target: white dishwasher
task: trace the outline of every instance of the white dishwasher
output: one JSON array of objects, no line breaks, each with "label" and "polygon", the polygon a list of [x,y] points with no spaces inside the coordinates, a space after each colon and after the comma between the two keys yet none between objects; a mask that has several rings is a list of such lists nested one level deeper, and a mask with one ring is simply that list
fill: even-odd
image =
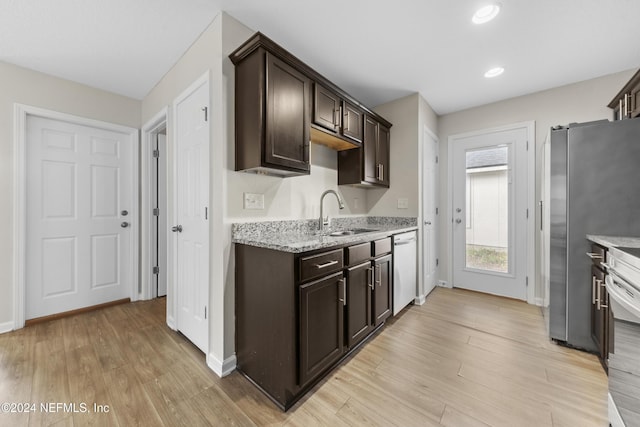
[{"label": "white dishwasher", "polygon": [[393,287],[394,291],[393,308],[393,315],[395,315],[416,298],[417,292],[417,268],[416,250],[417,246],[417,233],[414,231],[393,236],[394,246],[393,258],[394,270],[394,280]]}]

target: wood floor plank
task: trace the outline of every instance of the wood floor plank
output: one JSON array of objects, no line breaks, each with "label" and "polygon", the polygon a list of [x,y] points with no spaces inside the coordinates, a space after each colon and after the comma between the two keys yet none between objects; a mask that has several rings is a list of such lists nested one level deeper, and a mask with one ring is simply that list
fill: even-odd
[{"label": "wood floor plank", "polygon": [[251,426],[353,426],[357,425],[406,426],[599,426],[607,425],[607,378],[595,356],[556,345],[548,339],[540,309],[515,300],[461,290],[436,288],[423,306],[409,306],[324,379],[285,414],[237,371],[221,379],[208,368],[204,354],[179,333],[166,326],[166,298],[116,306],[40,324],[0,335],[0,401],[44,401],[98,404],[110,408],[108,413],[0,414],[0,426],[46,425],[105,426],[151,425],[158,426],[234,425]]}]

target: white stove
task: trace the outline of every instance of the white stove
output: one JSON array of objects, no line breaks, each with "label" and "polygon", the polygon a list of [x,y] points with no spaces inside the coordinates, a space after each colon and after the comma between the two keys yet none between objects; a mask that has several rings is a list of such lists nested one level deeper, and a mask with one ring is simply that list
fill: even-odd
[{"label": "white stove", "polygon": [[609,294],[609,303],[614,319],[613,348],[609,355],[609,421],[613,427],[627,427],[640,426],[640,248],[626,248],[620,247],[611,249],[607,254],[607,266],[606,287]]}]

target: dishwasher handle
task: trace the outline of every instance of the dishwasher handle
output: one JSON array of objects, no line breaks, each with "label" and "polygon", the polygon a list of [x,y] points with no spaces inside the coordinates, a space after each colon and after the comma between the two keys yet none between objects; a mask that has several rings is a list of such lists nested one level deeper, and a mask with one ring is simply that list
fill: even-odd
[{"label": "dishwasher handle", "polygon": [[413,242],[415,242],[416,239],[415,238],[411,238],[411,239],[396,241],[394,242],[394,246],[397,246],[409,244]]}]

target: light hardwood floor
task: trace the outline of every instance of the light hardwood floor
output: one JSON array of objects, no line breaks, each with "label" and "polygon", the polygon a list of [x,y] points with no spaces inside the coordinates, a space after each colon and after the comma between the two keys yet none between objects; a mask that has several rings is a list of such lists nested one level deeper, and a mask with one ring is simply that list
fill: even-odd
[{"label": "light hardwood floor", "polygon": [[[82,411],[80,404],[86,402],[89,412],[43,412],[39,408],[31,414],[0,414],[0,426],[45,425],[68,426],[250,425],[348,426],[363,425],[400,426],[606,426],[607,379],[595,356],[561,347],[548,341],[539,308],[517,301],[465,291],[436,288],[423,306],[411,306],[393,319],[355,355],[342,364],[287,413],[283,413],[237,372],[221,380],[206,367],[204,355],[185,339],[165,326],[165,303],[163,299],[117,306],[29,327],[0,336],[0,402],[75,403],[77,411]],[[93,403],[110,408],[108,413],[93,413]]]}]

